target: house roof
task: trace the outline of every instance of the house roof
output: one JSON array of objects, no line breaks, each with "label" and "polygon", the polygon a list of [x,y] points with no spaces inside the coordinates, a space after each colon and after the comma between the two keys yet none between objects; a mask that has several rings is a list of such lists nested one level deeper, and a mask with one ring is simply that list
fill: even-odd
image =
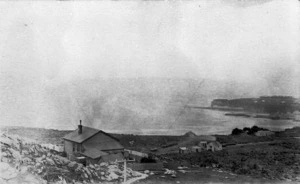
[{"label": "house roof", "polygon": [[197,140],[204,141],[216,141],[216,137],[215,136],[207,135],[199,135],[198,137],[197,135]]},{"label": "house roof", "polygon": [[98,158],[102,156],[108,155],[108,153],[101,151],[95,148],[91,147],[84,146],[85,149],[83,153],[80,153],[83,155],[90,158],[94,159]]},{"label": "house roof", "polygon": [[114,140],[108,141],[101,141],[99,140],[98,144],[95,144],[86,142],[85,145],[89,147],[93,147],[99,150],[105,151],[106,150],[113,150],[124,149],[124,148],[119,142]]},{"label": "house roof", "polygon": [[82,126],[82,133],[80,134],[78,134],[78,129],[77,129],[63,137],[63,139],[78,143],[82,143],[92,137],[99,133],[101,133],[111,138],[109,141],[105,140],[98,140],[96,144],[92,142],[85,142],[85,145],[87,150],[93,148],[94,148],[97,150],[103,150],[101,151],[109,150],[124,149],[124,147],[120,144],[118,139],[114,137],[107,133],[100,130],[84,126]]},{"label": "house roof", "polygon": [[77,143],[81,143],[91,137],[99,132],[100,130],[84,126],[82,126],[82,133],[80,134],[78,134],[78,129],[77,129],[63,137],[63,139],[69,140]]}]

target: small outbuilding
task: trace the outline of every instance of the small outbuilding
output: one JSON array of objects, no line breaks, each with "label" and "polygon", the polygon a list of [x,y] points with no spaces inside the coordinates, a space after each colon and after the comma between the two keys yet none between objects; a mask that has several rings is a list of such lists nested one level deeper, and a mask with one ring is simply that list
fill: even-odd
[{"label": "small outbuilding", "polygon": [[202,150],[200,146],[192,146],[192,152],[197,152],[195,153],[200,152],[202,151]]},{"label": "small outbuilding", "polygon": [[222,150],[222,146],[221,143],[220,143],[217,141],[211,141],[213,142],[209,142],[207,145],[207,150],[209,150],[213,152],[215,151],[219,151]]},{"label": "small outbuilding", "polygon": [[207,141],[200,141],[198,145],[202,150],[207,150]]},{"label": "small outbuilding", "polygon": [[146,153],[140,152],[138,151],[125,149],[125,152],[127,152],[129,156],[129,158],[130,158],[138,162],[142,162],[140,161],[144,158],[149,158],[149,155]]},{"label": "small outbuilding", "polygon": [[187,147],[179,147],[179,153],[182,154],[188,153],[188,151],[189,151]]},{"label": "small outbuilding", "polygon": [[300,121],[300,112],[299,111],[295,111],[293,114],[293,117],[294,121]]}]

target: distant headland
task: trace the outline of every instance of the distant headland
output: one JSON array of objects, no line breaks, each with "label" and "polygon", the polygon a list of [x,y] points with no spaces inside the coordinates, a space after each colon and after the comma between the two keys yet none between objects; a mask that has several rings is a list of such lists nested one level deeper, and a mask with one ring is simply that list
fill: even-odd
[{"label": "distant headland", "polygon": [[270,113],[268,114],[277,113],[292,113],[296,111],[300,111],[300,99],[295,98],[290,96],[262,96],[258,98],[250,98],[228,99],[214,99],[211,103],[211,108],[218,108],[239,109],[245,111],[257,113]]},{"label": "distant headland", "polygon": [[194,108],[206,109],[224,111],[230,112],[225,114],[227,116],[253,117],[256,118],[264,118],[276,120],[289,120],[300,121],[300,99],[295,98],[291,96],[262,96],[258,98],[249,98],[227,99],[214,99],[211,103],[210,107],[188,106]]}]

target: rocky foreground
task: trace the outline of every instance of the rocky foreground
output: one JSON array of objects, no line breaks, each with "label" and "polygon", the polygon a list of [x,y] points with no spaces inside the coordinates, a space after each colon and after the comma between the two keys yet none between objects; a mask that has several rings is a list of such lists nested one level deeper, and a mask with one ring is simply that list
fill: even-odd
[{"label": "rocky foreground", "polygon": [[[59,155],[55,152],[38,144],[31,141],[25,140],[19,137],[9,136],[2,134],[0,139],[1,147],[1,158],[0,167],[1,171],[0,176],[0,183],[120,183],[124,181],[124,169],[122,163],[104,163],[93,165],[84,166],[83,164],[71,161],[66,158]],[[127,183],[141,179],[146,178],[147,174],[136,172],[127,167],[126,173]]]}]

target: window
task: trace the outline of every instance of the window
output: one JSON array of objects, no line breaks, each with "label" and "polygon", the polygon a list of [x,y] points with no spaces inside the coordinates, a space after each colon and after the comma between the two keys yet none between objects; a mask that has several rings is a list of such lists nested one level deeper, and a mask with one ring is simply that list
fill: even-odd
[{"label": "window", "polygon": [[74,143],[72,143],[72,148],[73,152],[84,152],[84,149],[82,145],[77,143],[72,142]]},{"label": "window", "polygon": [[81,144],[77,144],[77,148],[76,151],[79,152],[81,151]]}]

